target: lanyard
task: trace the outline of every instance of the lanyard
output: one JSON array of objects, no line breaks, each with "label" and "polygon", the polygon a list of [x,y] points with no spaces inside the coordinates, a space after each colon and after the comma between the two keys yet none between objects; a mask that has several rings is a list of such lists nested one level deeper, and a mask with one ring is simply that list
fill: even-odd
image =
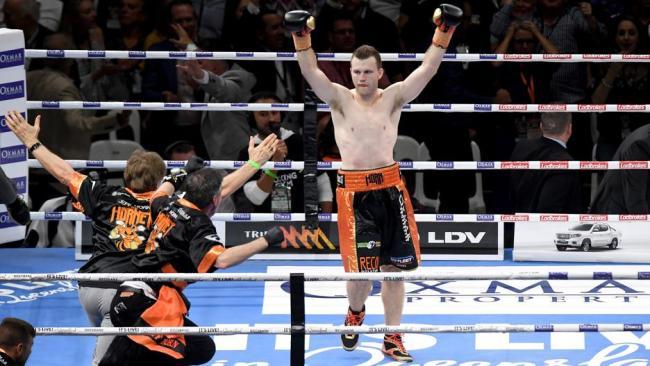
[{"label": "lanyard", "polygon": [[529,96],[530,100],[530,102],[534,104],[536,101],[534,78],[532,74],[531,73],[529,81],[525,76],[524,73],[520,71],[520,77],[525,87],[526,85],[527,92]]}]

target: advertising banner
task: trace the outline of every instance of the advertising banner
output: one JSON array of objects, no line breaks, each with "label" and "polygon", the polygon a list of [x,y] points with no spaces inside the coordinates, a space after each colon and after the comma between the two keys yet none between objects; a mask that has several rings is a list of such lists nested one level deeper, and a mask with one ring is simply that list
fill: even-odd
[{"label": "advertising banner", "polygon": [[[248,242],[263,236],[273,226],[279,225],[284,232],[285,242],[281,247],[267,249],[264,253],[256,255],[254,259],[267,259],[340,260],[338,240],[338,231],[336,222],[322,221],[318,230],[307,230],[304,222],[277,221],[259,222],[250,221],[250,214],[241,214],[240,220],[231,222],[213,221],[219,236],[227,246],[234,246]],[[498,222],[481,222],[477,223],[457,222],[419,222],[418,227],[420,238],[422,260],[503,260],[503,224]],[[92,237],[90,222],[83,222],[77,227],[76,242],[76,260],[87,260],[92,252]]]},{"label": "advertising banner", "polygon": [[530,222],[516,222],[515,229],[513,259],[519,261],[559,261],[582,262],[605,262],[650,263],[650,241],[647,234],[650,229],[650,222],[643,222],[635,220],[646,220],[645,215],[621,215],[620,220],[626,221],[609,222],[606,215],[581,215],[582,221],[578,222],[558,221],[563,215],[549,215],[554,221]]},{"label": "advertising banner", "polygon": [[[28,180],[27,151],[14,134],[8,128],[4,117],[7,111],[14,110],[26,116],[26,100],[24,60],[24,39],[22,31],[18,30],[0,29],[0,167],[15,184],[18,194],[26,199],[28,191]],[[11,219],[5,206],[0,204],[0,248],[2,244],[24,239],[25,227],[17,224]]]},{"label": "advertising banner", "polygon": [[[426,260],[451,260],[455,259],[472,260],[503,260],[503,250],[502,223],[492,222],[469,223],[463,222],[419,222],[418,227],[420,239],[422,258]],[[336,222],[320,222],[320,230],[309,230],[304,227],[305,222],[261,222],[236,221],[225,223],[225,231],[224,236],[227,244],[231,246],[247,242],[262,236],[273,226],[280,225],[285,234],[286,242],[279,248],[268,249],[265,253],[275,253],[285,255],[287,259],[307,258],[312,259],[314,255],[318,255],[318,259],[340,259],[338,247],[338,231]],[[274,255],[268,258],[281,258],[282,256]]]}]

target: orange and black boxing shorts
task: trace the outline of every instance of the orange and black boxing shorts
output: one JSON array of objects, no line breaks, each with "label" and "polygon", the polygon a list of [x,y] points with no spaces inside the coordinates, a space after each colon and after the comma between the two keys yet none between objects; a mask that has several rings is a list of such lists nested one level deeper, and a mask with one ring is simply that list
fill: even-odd
[{"label": "orange and black boxing shorts", "polygon": [[398,163],[386,167],[370,170],[339,170],[337,178],[337,192],[339,243],[345,272],[379,272],[382,265],[392,265],[402,270],[413,270],[417,268],[420,260],[419,236],[408,191],[402,181]]}]

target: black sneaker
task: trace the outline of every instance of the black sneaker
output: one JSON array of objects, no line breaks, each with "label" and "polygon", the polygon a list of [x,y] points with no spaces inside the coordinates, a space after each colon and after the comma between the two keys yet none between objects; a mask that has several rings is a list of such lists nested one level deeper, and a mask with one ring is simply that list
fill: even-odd
[{"label": "black sneaker", "polygon": [[[354,312],[350,307],[348,310],[345,321],[344,326],[358,326],[362,325],[365,317],[365,304],[363,308],[360,312]],[[347,351],[353,351],[357,347],[359,339],[359,334],[342,334],[341,337],[343,348]]]},{"label": "black sneaker", "polygon": [[390,357],[395,360],[401,362],[412,362],[413,360],[412,356],[405,350],[402,340],[401,334],[397,333],[393,334],[385,334],[382,350],[382,352]]}]

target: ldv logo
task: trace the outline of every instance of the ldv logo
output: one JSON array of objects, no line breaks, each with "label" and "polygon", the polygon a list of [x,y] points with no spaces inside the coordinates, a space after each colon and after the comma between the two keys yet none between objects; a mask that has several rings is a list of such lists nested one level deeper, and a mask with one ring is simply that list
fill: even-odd
[{"label": "ldv logo", "polygon": [[468,242],[472,244],[479,244],[483,238],[487,232],[480,232],[475,235],[471,232],[444,232],[444,239],[436,239],[436,232],[428,232],[428,242],[431,243],[458,244],[462,244]]}]

